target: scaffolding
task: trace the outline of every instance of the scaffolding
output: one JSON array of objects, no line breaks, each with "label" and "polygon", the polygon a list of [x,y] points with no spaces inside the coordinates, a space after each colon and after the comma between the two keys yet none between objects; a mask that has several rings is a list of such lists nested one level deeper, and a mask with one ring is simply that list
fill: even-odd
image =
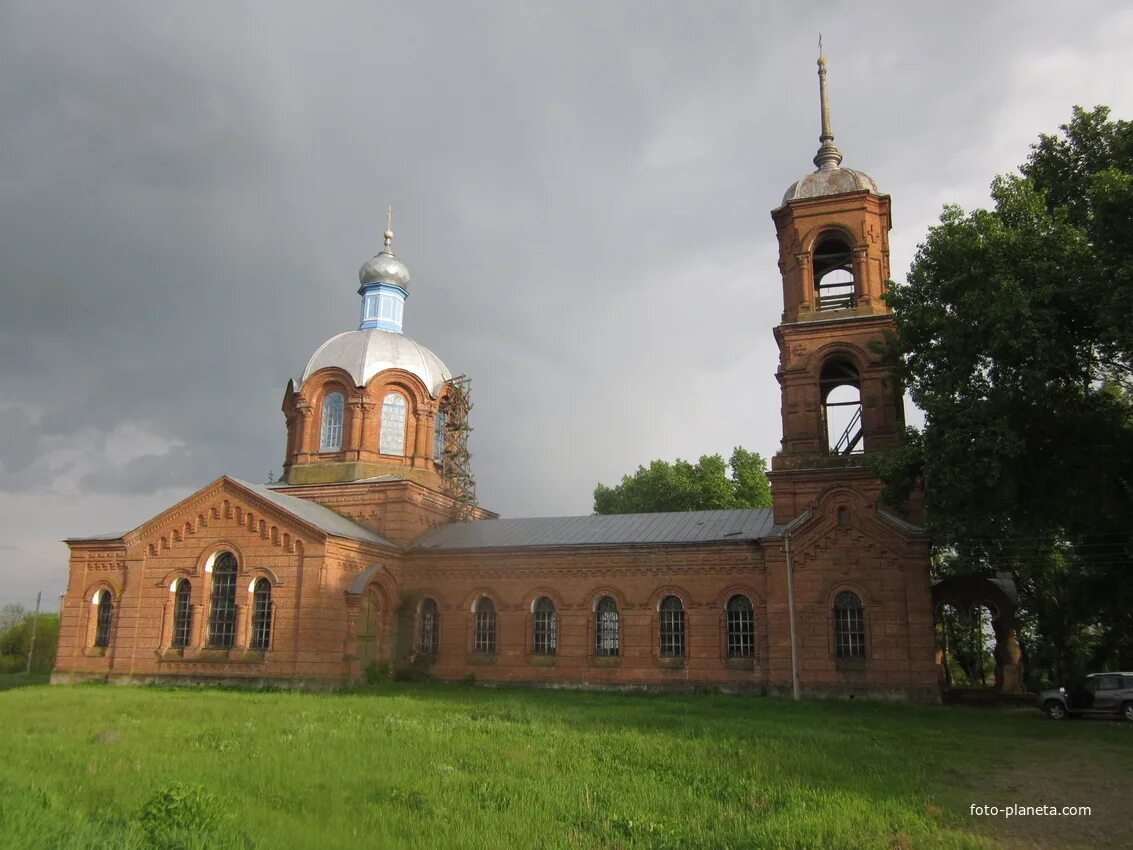
[{"label": "scaffolding", "polygon": [[457,521],[472,520],[477,506],[475,482],[471,469],[468,436],[472,429],[469,423],[469,415],[473,405],[470,396],[470,379],[464,374],[451,379],[448,383],[449,389],[444,405],[444,448],[442,464],[442,479],[445,492],[453,498],[453,516]]}]

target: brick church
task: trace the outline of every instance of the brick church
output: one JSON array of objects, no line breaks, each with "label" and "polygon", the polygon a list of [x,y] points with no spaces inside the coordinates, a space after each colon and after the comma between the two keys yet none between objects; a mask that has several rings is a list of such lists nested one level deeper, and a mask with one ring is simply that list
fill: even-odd
[{"label": "brick church", "polygon": [[889,276],[890,201],[867,174],[842,166],[829,121],[825,60],[819,59],[821,140],[813,171],[792,184],[772,215],[779,241],[784,313],[774,332],[780,351],[783,443],[772,464],[773,508],[558,518],[500,518],[476,505],[467,451],[468,385],[435,354],[402,333],[411,276],[385,233],[385,248],[360,268],[360,326],[324,342],[284,393],[285,462],[280,482],[264,486],[223,477],[123,535],[67,539],[71,554],[53,682],[229,682],[311,688],[347,685],[383,668],[446,680],[596,687],[713,687],[774,693],[849,694],[937,700],[928,540],[919,527],[886,511],[864,458],[895,443],[903,426],[902,399],[870,345],[895,326],[882,296]]}]

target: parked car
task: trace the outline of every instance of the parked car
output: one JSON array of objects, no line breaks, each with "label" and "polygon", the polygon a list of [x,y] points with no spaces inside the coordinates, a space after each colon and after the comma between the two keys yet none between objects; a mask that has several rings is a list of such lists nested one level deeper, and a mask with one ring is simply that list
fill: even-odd
[{"label": "parked car", "polygon": [[1133,672],[1090,674],[1078,686],[1041,691],[1038,697],[1038,706],[1051,718],[1060,720],[1072,716],[1122,715],[1127,721],[1133,721]]}]

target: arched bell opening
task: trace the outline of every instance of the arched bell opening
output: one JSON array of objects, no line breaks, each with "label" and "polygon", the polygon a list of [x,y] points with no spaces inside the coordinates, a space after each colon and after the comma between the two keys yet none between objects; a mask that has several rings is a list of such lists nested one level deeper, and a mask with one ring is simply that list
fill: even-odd
[{"label": "arched bell opening", "polygon": [[843,236],[839,234],[830,234],[821,238],[816,244],[812,256],[815,293],[815,304],[818,311],[840,310],[855,307],[857,302],[856,283],[853,272],[853,251]]},{"label": "arched bell opening", "polygon": [[847,360],[831,359],[824,364],[820,376],[820,391],[824,431],[827,449],[830,454],[841,455],[859,454],[865,451],[860,386],[860,376],[855,365]]}]

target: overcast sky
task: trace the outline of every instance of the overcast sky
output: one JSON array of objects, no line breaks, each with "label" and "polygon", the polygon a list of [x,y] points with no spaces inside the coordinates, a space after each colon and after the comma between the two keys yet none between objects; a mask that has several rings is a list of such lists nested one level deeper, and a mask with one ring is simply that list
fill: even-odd
[{"label": "overcast sky", "polygon": [[899,279],[944,202],[985,206],[990,178],[1018,166],[1037,136],[1068,120],[1072,105],[1110,104],[1120,118],[1133,116],[1128,70],[1133,18],[1127,3],[938,3],[762,3],[560,3],[252,4],[54,3],[35,1],[0,5],[0,602],[32,603],[41,588],[51,608],[66,579],[66,537],[130,529],[223,473],[258,482],[280,471],[284,450],[283,391],[323,340],[358,324],[357,267],[380,248],[386,203],[395,205],[395,249],[413,274],[405,331],[473,381],[473,464],[481,505],[510,516],[590,513],[595,482],[612,483],[648,460],[729,453],[736,444],[772,456],[781,436],[773,327],[782,311],[771,210],[811,164],[818,136],[816,38],[824,32],[834,128],[846,165],[867,171],[893,199],[892,270]]}]

